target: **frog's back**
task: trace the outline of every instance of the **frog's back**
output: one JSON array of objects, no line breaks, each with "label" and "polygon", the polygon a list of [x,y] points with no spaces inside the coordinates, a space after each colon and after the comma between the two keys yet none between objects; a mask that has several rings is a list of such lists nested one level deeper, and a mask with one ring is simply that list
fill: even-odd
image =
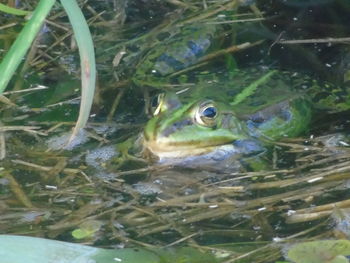
[{"label": "frog's back", "polygon": [[[196,80],[196,85],[190,89],[186,97],[190,100],[196,98],[205,96],[214,100],[229,103],[237,114],[241,116],[249,115],[285,100],[292,100],[296,98],[303,98],[310,101],[314,109],[322,109],[331,112],[338,112],[350,109],[350,85],[341,85],[337,86],[326,82],[316,80],[305,74],[285,71],[265,70],[257,68],[249,68],[251,69],[237,70],[229,73],[218,72],[214,74],[209,74],[201,76]],[[245,93],[249,93],[242,99],[236,99]]]},{"label": "frog's back", "polygon": [[237,70],[229,73],[223,72],[218,72],[214,74],[205,74],[196,76],[195,85],[189,88],[183,89],[177,92],[183,97],[182,100],[193,101],[197,98],[205,98],[226,103],[240,116],[252,114],[258,111],[287,99],[292,99],[296,97],[304,96],[305,92],[301,89],[296,87],[307,86],[306,80],[301,80],[298,74],[292,75],[291,73],[275,71],[274,72],[255,69],[246,69],[244,70]]},{"label": "frog's back", "polygon": [[159,42],[144,58],[139,65],[133,78],[134,82],[140,84],[146,84],[155,87],[161,86],[162,83],[161,78],[169,75],[173,73],[184,69],[198,62],[208,51],[213,45],[214,34],[216,33],[218,27],[208,24],[204,25],[200,24],[194,24],[190,26],[185,26],[178,28],[179,32],[164,40]]},{"label": "frog's back", "polygon": [[297,136],[308,129],[314,109],[321,107],[337,111],[345,109],[347,104],[340,105],[336,103],[336,99],[330,91],[328,98],[328,104],[324,105],[318,96],[325,94],[325,89],[336,88],[328,85],[323,85],[307,76],[299,73],[284,72],[272,70],[247,69],[245,70],[238,70],[230,74],[224,73],[210,74],[198,76],[195,86],[179,92],[182,101],[186,104],[201,99],[211,100],[225,105],[226,110],[234,112],[235,116],[244,121],[245,121],[250,134],[256,137],[262,135],[271,139],[277,139],[287,136]]}]

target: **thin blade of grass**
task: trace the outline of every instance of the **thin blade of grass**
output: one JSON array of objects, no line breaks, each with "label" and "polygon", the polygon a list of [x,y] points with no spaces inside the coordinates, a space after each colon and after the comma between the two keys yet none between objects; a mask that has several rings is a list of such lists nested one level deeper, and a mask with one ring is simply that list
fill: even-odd
[{"label": "thin blade of grass", "polygon": [[0,65],[0,94],[3,92],[22,60],[28,50],[46,18],[55,2],[55,0],[41,0],[35,9],[30,19],[19,34],[15,41],[6,55]]},{"label": "thin blade of grass", "polygon": [[70,141],[78,134],[79,130],[85,126],[87,122],[93,101],[96,79],[96,69],[95,62],[94,47],[91,35],[89,29],[88,25],[80,8],[75,0],[61,0],[61,3],[65,10],[71,23],[79,51],[81,64],[81,78],[82,84],[81,97],[81,101],[79,115],[78,119],[73,131]]},{"label": "thin blade of grass", "polygon": [[0,11],[8,14],[16,15],[20,16],[24,16],[31,13],[30,11],[27,11],[14,8],[8,6],[0,3]]}]

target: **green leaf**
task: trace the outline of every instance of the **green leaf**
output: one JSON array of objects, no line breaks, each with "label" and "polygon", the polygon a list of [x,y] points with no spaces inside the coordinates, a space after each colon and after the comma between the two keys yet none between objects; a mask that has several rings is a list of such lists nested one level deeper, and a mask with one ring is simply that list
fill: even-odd
[{"label": "green leaf", "polygon": [[349,261],[344,256],[350,255],[350,240],[320,240],[322,241],[317,241],[300,243],[294,246],[290,249],[288,253],[288,257],[297,263],[348,263]]},{"label": "green leaf", "polygon": [[0,11],[10,14],[14,15],[23,16],[24,16],[31,13],[32,12],[27,11],[14,8],[8,6],[0,3]]},{"label": "green leaf", "polygon": [[30,47],[33,41],[50,11],[56,0],[40,0],[31,17],[20,33],[2,61],[0,65],[0,94],[3,92],[16,70],[20,63],[22,62],[23,58]]},{"label": "green leaf", "polygon": [[85,263],[89,262],[98,263],[111,263],[115,262],[130,263],[215,263],[219,262],[211,253],[203,253],[196,249],[187,247],[176,249],[164,249],[158,248],[154,249],[136,248],[114,249],[102,249],[78,244],[32,237],[8,235],[0,235],[0,256],[1,262],[8,263]]},{"label": "green leaf", "polygon": [[72,230],[72,236],[76,239],[83,239],[90,236],[92,235],[90,234],[94,234],[85,229],[79,229],[81,228],[77,229],[76,228],[73,232]]},{"label": "green leaf", "polygon": [[61,3],[65,10],[67,14],[73,29],[74,34],[78,47],[80,56],[81,68],[82,93],[81,100],[79,115],[76,125],[73,132],[72,137],[74,137],[79,131],[82,128],[86,125],[90,112],[93,101],[94,94],[96,81],[96,73],[95,56],[93,43],[89,28],[87,23],[82,12],[77,3],[76,0],[61,0]]},{"label": "green leaf", "polygon": [[93,237],[94,234],[99,231],[102,225],[102,222],[95,220],[88,220],[80,225],[79,228],[72,231],[72,236],[76,239],[81,239]]},{"label": "green leaf", "polygon": [[114,262],[133,263],[141,262],[144,263],[161,263],[159,256],[154,252],[143,249],[130,249],[110,250],[98,248],[71,243],[45,239],[20,236],[0,235],[0,254],[1,262],[6,263],[85,263],[89,262],[100,263],[110,263]]}]

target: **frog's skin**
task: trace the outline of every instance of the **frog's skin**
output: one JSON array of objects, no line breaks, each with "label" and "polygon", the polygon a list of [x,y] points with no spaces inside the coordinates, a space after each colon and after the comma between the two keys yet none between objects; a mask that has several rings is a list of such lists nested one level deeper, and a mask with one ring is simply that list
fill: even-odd
[{"label": "frog's skin", "polygon": [[195,24],[190,26],[185,26],[176,34],[166,39],[149,51],[137,67],[133,80],[137,85],[141,86],[145,85],[160,88],[169,82],[169,77],[171,74],[187,68],[192,65],[197,63],[203,56],[207,54],[209,50],[215,46],[214,42],[215,36],[218,30],[218,27],[210,24],[204,25]]},{"label": "frog's skin", "polygon": [[[200,76],[195,75],[194,86],[179,85],[177,91],[172,86],[172,91],[166,92],[159,97],[159,104],[154,111],[153,118],[147,122],[143,135],[143,146],[161,161],[185,159],[192,163],[194,156],[200,156],[212,160],[216,158],[223,159],[233,155],[252,154],[263,151],[264,147],[267,143],[285,137],[297,136],[308,129],[314,105],[337,111],[349,109],[350,93],[345,91],[345,98],[343,88],[326,87],[321,90],[317,82],[297,74],[272,70],[267,71],[256,69],[237,71],[230,69],[229,74],[221,73],[216,75]],[[220,29],[216,26],[208,24],[194,24],[180,28],[179,33],[175,34],[148,52],[138,66],[133,81],[138,85],[145,85],[167,91],[171,85],[167,85],[173,75],[185,70],[195,64],[216,46],[215,39]],[[222,76],[218,80],[216,76]]]},{"label": "frog's skin", "polygon": [[[200,81],[193,87],[175,92],[169,92],[162,94],[159,98],[158,106],[154,111],[154,116],[146,124],[143,135],[145,147],[162,161],[186,159],[196,156],[213,156],[218,154],[223,158],[236,154],[250,154],[261,151],[264,145],[271,141],[286,137],[296,136],[307,130],[312,116],[314,106],[312,93],[316,90],[316,83],[308,78],[295,73],[274,71],[244,70],[235,72],[232,77],[222,81],[213,79]],[[332,101],[331,95],[327,100]]]}]

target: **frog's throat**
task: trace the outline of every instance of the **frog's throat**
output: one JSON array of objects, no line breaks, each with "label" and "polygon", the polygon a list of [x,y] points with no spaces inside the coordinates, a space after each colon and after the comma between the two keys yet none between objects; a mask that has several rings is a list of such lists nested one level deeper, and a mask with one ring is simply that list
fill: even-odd
[{"label": "frog's throat", "polygon": [[234,151],[235,147],[231,144],[213,145],[202,146],[194,145],[188,145],[178,146],[180,145],[173,146],[166,144],[162,144],[158,142],[154,141],[147,141],[145,139],[143,144],[146,149],[156,156],[161,160],[171,158],[177,159],[180,158],[184,158],[190,156],[196,156],[203,155],[215,152],[216,150],[223,149],[230,152]]},{"label": "frog's throat", "polygon": [[222,143],[217,142],[212,144],[206,144],[194,142],[195,143],[189,143],[187,142],[183,144],[179,143],[162,142],[158,140],[146,140],[143,137],[143,146],[154,155],[160,158],[183,158],[188,156],[203,155],[212,152],[221,147],[229,145],[230,147],[234,147],[229,143],[227,143],[227,140],[222,141]]}]

